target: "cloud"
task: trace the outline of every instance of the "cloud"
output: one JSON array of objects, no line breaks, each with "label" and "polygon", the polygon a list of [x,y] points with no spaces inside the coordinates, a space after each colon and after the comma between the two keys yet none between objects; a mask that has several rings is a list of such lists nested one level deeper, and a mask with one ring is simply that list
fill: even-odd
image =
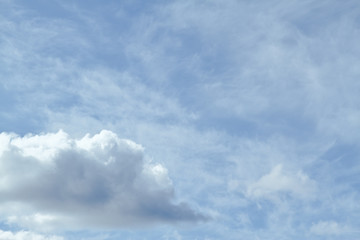
[{"label": "cloud", "polygon": [[[358,169],[355,154],[351,168],[345,161],[321,161],[322,150],[329,142],[358,139],[359,113],[358,55],[359,21],[355,2],[341,3],[331,0],[324,4],[313,1],[294,1],[290,4],[285,1],[216,1],[206,2],[194,1],[154,2],[139,6],[139,2],[113,4],[53,2],[46,5],[18,3],[0,0],[0,64],[2,79],[0,86],[0,124],[3,131],[14,131],[18,133],[64,130],[74,136],[83,136],[86,132],[97,133],[105,127],[143,144],[154,159],[166,165],[176,186],[176,192],[186,202],[194,201],[217,212],[220,217],[205,232],[214,238],[237,239],[239,235],[249,239],[288,236],[293,239],[305,239],[300,235],[309,230],[308,226],[330,212],[337,217],[345,216],[358,226]],[[97,214],[92,207],[110,212],[114,207],[117,198],[120,202],[140,194],[134,187],[123,187],[127,197],[118,197],[110,180],[114,178],[106,167],[89,160],[89,151],[77,146],[66,147],[68,136],[49,148],[23,150],[7,174],[1,173],[0,214],[9,222],[29,227],[55,228],[59,226],[100,226],[90,220]],[[166,170],[162,165],[151,164],[134,179],[151,179],[145,185],[172,208],[181,206],[173,203],[173,187],[168,184]],[[78,166],[86,166],[85,181],[78,180],[70,174]],[[72,163],[57,160],[59,154],[79,155],[78,151],[85,152]],[[261,202],[262,209],[257,209],[258,199],[279,199],[287,199],[276,206]],[[145,224],[151,221],[136,212],[136,208],[130,212],[142,220],[132,220],[132,224]],[[317,180],[316,198],[322,204],[302,200],[314,194],[314,183],[311,179]],[[59,171],[46,170],[47,158]],[[125,177],[117,180],[120,185],[132,185]],[[52,195],[65,200],[62,204],[50,199]],[[139,196],[134,204],[139,207],[144,205]],[[7,184],[12,184],[6,189],[12,194],[3,199]],[[99,222],[107,216],[113,215],[101,212]],[[274,135],[284,140],[273,144]],[[55,185],[59,192],[44,189]],[[151,200],[151,209],[161,212]],[[0,147],[9,146],[6,137]],[[144,158],[141,167],[148,165]],[[27,164],[31,159],[40,161]],[[64,150],[57,147],[64,143]],[[180,235],[189,237],[179,230]],[[138,235],[130,238],[140,239]]]},{"label": "cloud", "polygon": [[42,235],[27,231],[22,231],[14,233],[10,231],[6,231],[0,230],[0,239],[3,240],[25,240],[23,239],[30,240],[63,240],[63,238],[62,237],[54,236],[46,236]]},{"label": "cloud", "polygon": [[276,165],[271,171],[271,172],[263,176],[257,181],[249,185],[247,191],[247,196],[255,198],[271,198],[275,195],[281,193],[288,193],[295,197],[306,198],[311,197],[315,190],[315,182],[306,175],[300,171],[295,174],[291,174],[283,171],[282,165]]},{"label": "cloud", "polygon": [[136,226],[162,222],[169,223],[205,220],[205,216],[193,210],[185,203],[174,203],[174,190],[166,169],[160,164],[153,163],[144,157],[144,148],[132,141],[118,138],[116,134],[110,131],[104,130],[93,136],[87,135],[81,139],[72,139],[63,131],[38,135],[28,135],[21,137],[14,134],[0,133],[0,201],[3,206],[0,211],[7,216],[7,222],[35,229],[49,230],[58,228],[71,229],[92,227],[97,228],[117,228],[127,226]]},{"label": "cloud", "polygon": [[310,232],[317,235],[340,235],[345,233],[349,233],[351,231],[349,227],[347,226],[343,226],[334,221],[320,221],[317,223],[312,225],[310,229]]}]

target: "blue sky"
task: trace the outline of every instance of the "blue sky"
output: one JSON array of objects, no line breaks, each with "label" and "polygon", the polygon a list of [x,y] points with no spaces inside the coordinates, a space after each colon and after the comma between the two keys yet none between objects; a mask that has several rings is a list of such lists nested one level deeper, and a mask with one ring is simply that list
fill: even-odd
[{"label": "blue sky", "polygon": [[69,240],[159,239],[166,240],[315,239],[360,239],[360,145],[360,81],[360,3],[356,1],[272,0],[266,1],[228,0],[120,1],[0,0],[0,239]]}]

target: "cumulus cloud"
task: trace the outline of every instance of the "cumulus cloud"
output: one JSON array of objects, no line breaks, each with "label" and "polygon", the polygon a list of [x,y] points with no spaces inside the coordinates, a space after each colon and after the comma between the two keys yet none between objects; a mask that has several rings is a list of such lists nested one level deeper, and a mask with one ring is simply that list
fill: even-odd
[{"label": "cumulus cloud", "polygon": [[10,231],[4,231],[0,230],[0,239],[5,240],[25,240],[23,239],[30,240],[63,240],[63,238],[62,237],[54,236],[46,236],[42,235],[27,231],[22,231],[14,233]]},{"label": "cumulus cloud", "polygon": [[192,209],[185,203],[175,203],[174,190],[166,169],[160,164],[153,163],[144,159],[144,148],[132,141],[118,138],[116,134],[110,131],[104,130],[93,136],[87,135],[81,139],[73,139],[63,131],[39,135],[28,135],[21,137],[14,134],[0,133],[0,201],[3,206],[0,210],[7,218],[8,222],[31,228],[46,230],[56,228],[63,228],[67,229],[93,227],[104,228],[114,228],[162,222],[176,222],[206,220],[205,216]]},{"label": "cumulus cloud", "polygon": [[271,171],[271,172],[263,176],[257,181],[249,185],[247,191],[247,196],[254,198],[262,198],[260,197],[269,198],[273,198],[274,194],[283,193],[287,193],[293,196],[302,198],[306,198],[310,197],[315,190],[315,182],[306,175],[300,171],[295,174],[288,173],[283,171],[282,165],[276,165]]}]

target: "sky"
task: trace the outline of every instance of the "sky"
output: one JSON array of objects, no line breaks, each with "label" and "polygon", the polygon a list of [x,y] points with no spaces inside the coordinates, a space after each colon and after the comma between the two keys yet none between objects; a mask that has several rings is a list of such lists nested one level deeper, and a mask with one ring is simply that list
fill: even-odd
[{"label": "sky", "polygon": [[360,44],[360,2],[356,0],[341,1],[331,0],[173,0],[133,1],[97,0],[0,0],[0,240],[204,240],[326,240],[360,240]]}]

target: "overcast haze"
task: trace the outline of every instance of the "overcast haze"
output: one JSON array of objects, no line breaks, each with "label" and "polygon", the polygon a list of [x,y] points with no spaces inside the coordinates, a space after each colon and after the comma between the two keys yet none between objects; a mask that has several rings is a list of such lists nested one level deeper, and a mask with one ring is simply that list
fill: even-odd
[{"label": "overcast haze", "polygon": [[0,0],[0,240],[113,240],[117,239],[134,240],[253,240],[298,240],[309,239],[356,240],[360,238],[360,22],[360,1],[312,0],[208,0],[140,1]]}]

